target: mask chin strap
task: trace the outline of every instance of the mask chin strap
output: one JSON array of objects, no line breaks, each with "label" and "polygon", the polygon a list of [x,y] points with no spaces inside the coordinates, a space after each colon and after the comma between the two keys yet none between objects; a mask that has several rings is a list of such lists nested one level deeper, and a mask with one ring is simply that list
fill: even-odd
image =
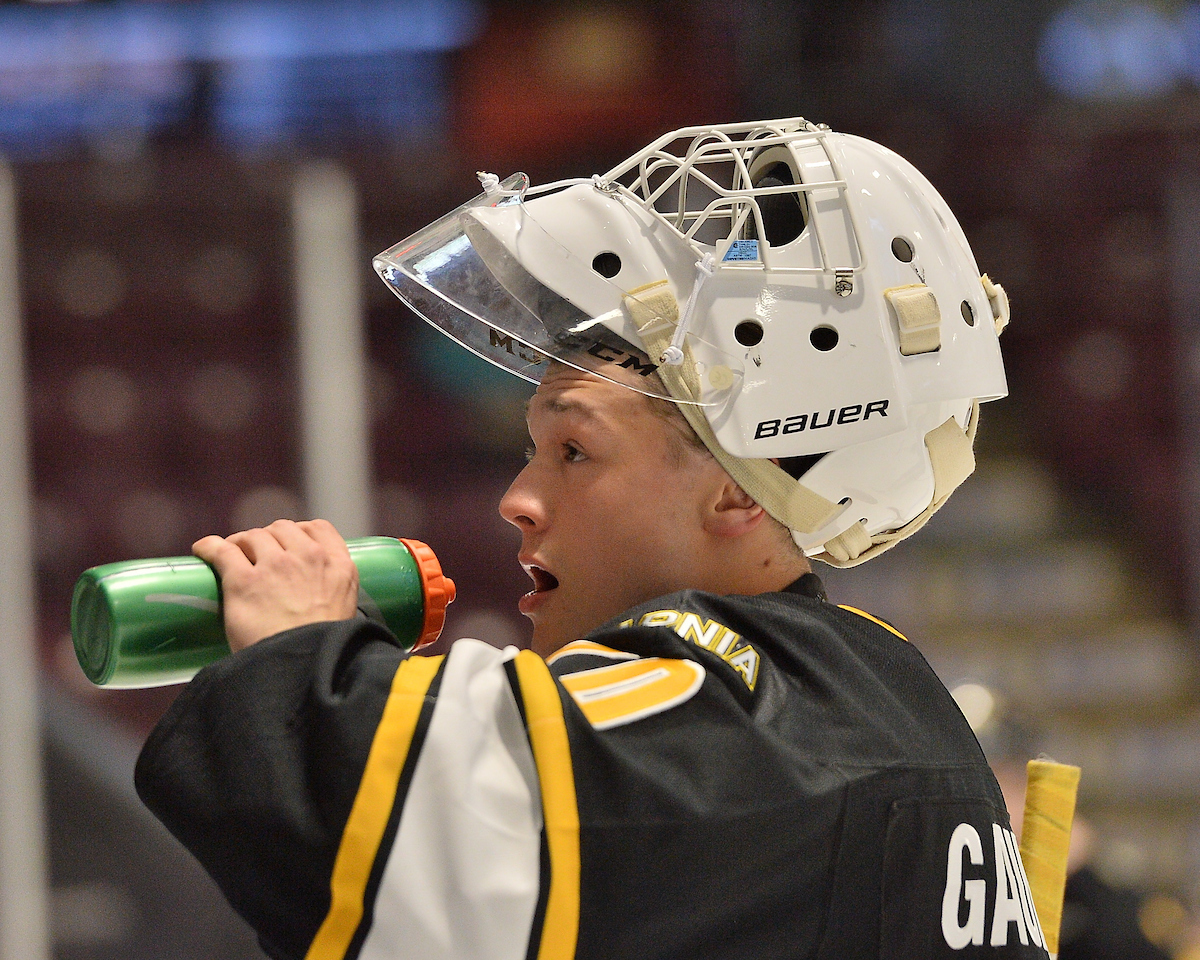
[{"label": "mask chin strap", "polygon": [[[966,428],[960,427],[952,417],[924,437],[934,477],[934,494],[930,505],[915,518],[896,531],[871,536],[859,521],[823,545],[823,551],[815,557],[835,567],[845,568],[858,565],[878,555],[921,529],[961,483],[975,470],[973,446],[978,426],[979,402],[973,399]],[[983,274],[980,281],[989,300],[996,334],[1000,335],[1010,321],[1010,307],[1008,297],[1002,286]],[[902,308],[890,296],[899,313]],[[899,291],[907,291],[914,288],[895,288]],[[885,291],[885,297],[897,291]]]},{"label": "mask chin strap", "polygon": [[[701,393],[690,351],[680,332],[678,304],[665,279],[631,290],[622,300],[650,355],[663,355],[672,347],[679,346],[680,362],[662,366],[657,370],[669,393],[678,400],[691,401],[677,405],[691,426],[730,477],[770,515],[793,531],[810,534],[833,522],[846,509],[801,484],[770,460],[733,457],[720,446],[701,407],[696,405]],[[924,436],[934,475],[934,495],[928,508],[898,530],[871,536],[859,521],[827,542],[816,558],[836,567],[852,567],[876,556],[919,530],[975,468],[973,446],[978,420],[978,401],[973,401],[966,430],[952,417]],[[698,275],[689,306],[694,302],[703,278]],[[673,325],[675,336],[669,339],[665,333]]]},{"label": "mask chin strap", "polygon": [[973,447],[979,416],[979,401],[973,399],[965,429],[952,417],[924,436],[925,443],[934,476],[934,493],[930,505],[916,517],[897,530],[871,536],[860,522],[856,522],[840,534],[825,543],[823,552],[814,557],[838,568],[853,567],[875,557],[921,529],[961,483],[975,470]]}]

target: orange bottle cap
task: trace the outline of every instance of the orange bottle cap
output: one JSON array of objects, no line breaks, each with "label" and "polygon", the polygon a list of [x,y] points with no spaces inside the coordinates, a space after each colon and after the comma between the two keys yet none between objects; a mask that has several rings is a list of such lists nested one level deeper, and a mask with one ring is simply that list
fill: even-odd
[{"label": "orange bottle cap", "polygon": [[421,579],[424,602],[424,618],[421,632],[411,649],[415,650],[432,643],[438,638],[444,626],[446,607],[455,599],[456,591],[454,582],[443,574],[440,564],[433,550],[421,541],[399,538],[416,562]]}]

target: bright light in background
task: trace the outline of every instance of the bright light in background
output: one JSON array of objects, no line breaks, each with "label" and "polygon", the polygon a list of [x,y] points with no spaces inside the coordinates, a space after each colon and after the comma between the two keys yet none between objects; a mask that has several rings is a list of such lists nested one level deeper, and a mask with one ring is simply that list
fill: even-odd
[{"label": "bright light in background", "polygon": [[956,702],[972,729],[978,732],[992,719],[996,705],[995,696],[987,687],[976,683],[964,683],[957,686],[951,691],[951,695]]},{"label": "bright light in background", "polygon": [[1189,3],[1170,12],[1148,3],[1119,3],[1079,0],[1062,8],[1046,27],[1040,46],[1039,63],[1043,75],[1052,88],[1074,98],[1100,100],[1137,100],[1168,94],[1182,84],[1200,79],[1200,3]]},{"label": "bright light in background", "polygon": [[[386,134],[440,121],[446,98],[438,54],[470,42],[482,27],[483,14],[476,0],[204,0],[187,2],[117,0],[111,3],[47,3],[0,6],[0,148],[19,155],[45,151],[76,138],[98,138],[111,131],[147,135],[186,121],[199,103],[219,134],[236,143],[259,144],[345,130]],[[211,77],[211,89],[203,91],[204,77]]]},{"label": "bright light in background", "polygon": [[171,0],[118,0],[110,3],[47,3],[0,6],[0,71],[70,63],[100,66],[122,63],[158,62],[184,57],[199,60],[253,58],[364,55],[401,51],[453,49],[472,41],[481,26],[482,14],[474,0],[198,0],[182,3]]}]

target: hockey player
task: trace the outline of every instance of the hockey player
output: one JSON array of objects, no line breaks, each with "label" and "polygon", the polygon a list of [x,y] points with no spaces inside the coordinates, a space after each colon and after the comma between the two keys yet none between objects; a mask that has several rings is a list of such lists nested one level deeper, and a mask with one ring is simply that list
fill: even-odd
[{"label": "hockey player", "polygon": [[981,276],[947,205],[909,164],[876,144],[794,120],[679,130],[602,177],[532,190],[524,179],[483,176],[485,194],[380,255],[376,269],[410,307],[466,347],[540,385],[527,411],[534,452],[499,507],[523,535],[519,559],[534,581],[519,607],[533,623],[532,650],[516,652],[460,639],[445,657],[406,656],[382,626],[355,615],[356,579],[342,540],[326,522],[280,523],[195,545],[220,573],[233,656],[196,676],[149,739],[136,774],[141,797],[207,868],[274,958],[839,958],[1043,957],[1047,956],[999,789],[963,717],[913,644],[871,614],[829,603],[807,556],[844,566],[870,558],[916,530],[970,472],[978,403],[1006,393],[997,337],[1008,316],[1003,290]]}]

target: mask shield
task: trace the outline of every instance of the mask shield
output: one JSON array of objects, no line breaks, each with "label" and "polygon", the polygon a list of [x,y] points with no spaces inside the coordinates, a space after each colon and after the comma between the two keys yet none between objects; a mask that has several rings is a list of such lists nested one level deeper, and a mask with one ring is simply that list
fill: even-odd
[{"label": "mask shield", "polygon": [[[691,400],[671,396],[657,375],[658,359],[648,356],[629,312],[630,298],[637,299],[636,285],[633,293],[570,250],[539,222],[538,204],[558,200],[562,193],[526,202],[527,178],[517,173],[501,183],[498,190],[484,193],[375,257],[374,268],[402,302],[437,329],[482,358],[529,381],[539,383],[554,360],[650,396],[707,407],[722,407],[741,390],[742,361],[690,332],[684,339],[685,362],[692,365],[698,390]],[[663,320],[664,325],[674,332],[674,321]]]}]

